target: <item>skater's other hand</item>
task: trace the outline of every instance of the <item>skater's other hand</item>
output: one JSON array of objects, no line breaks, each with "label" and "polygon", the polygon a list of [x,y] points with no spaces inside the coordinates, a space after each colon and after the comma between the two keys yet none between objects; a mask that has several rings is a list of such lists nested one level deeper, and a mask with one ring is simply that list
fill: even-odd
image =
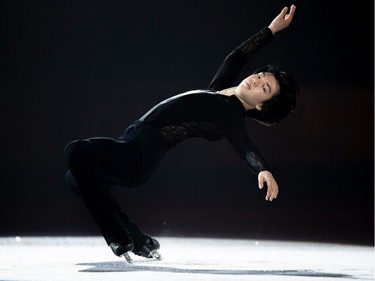
[{"label": "skater's other hand", "polygon": [[260,189],[262,189],[264,187],[264,183],[268,184],[267,185],[267,193],[265,199],[265,200],[269,201],[273,201],[273,199],[276,199],[279,191],[278,186],[278,185],[272,174],[268,171],[263,171],[258,174],[258,184]]},{"label": "skater's other hand", "polygon": [[282,30],[288,27],[292,21],[296,8],[296,6],[295,5],[291,5],[291,6],[288,14],[288,7],[284,7],[281,11],[270,24],[269,27],[273,34]]}]

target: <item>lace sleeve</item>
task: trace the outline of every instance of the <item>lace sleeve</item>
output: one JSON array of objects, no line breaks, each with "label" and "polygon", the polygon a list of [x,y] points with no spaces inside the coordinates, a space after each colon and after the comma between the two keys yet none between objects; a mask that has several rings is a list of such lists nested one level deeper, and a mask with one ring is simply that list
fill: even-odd
[{"label": "lace sleeve", "polygon": [[259,174],[261,171],[270,170],[264,160],[260,154],[257,150],[250,150],[250,149],[246,151],[245,156],[245,160],[244,160],[247,165],[255,174]]},{"label": "lace sleeve", "polygon": [[272,31],[267,27],[265,27],[245,41],[232,51],[224,60],[221,64],[218,70],[209,84],[208,89],[214,90],[216,91],[231,87],[232,87],[238,76],[238,75],[249,59],[254,53],[265,45],[272,40],[273,36]]},{"label": "lace sleeve", "polygon": [[270,172],[270,168],[255,145],[249,137],[244,123],[240,119],[227,116],[224,126],[225,128],[225,134],[230,144],[240,157],[241,159],[252,172],[258,174],[262,171],[269,170]]},{"label": "lace sleeve", "polygon": [[264,27],[258,32],[242,43],[237,49],[240,49],[249,58],[258,50],[263,47],[271,41],[273,37],[273,33],[272,32],[268,27]]}]

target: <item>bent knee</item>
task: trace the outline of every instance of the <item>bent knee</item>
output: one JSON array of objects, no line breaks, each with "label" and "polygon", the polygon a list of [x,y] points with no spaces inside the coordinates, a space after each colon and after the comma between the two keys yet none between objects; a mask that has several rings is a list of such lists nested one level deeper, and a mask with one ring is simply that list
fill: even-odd
[{"label": "bent knee", "polygon": [[71,142],[67,144],[64,150],[64,155],[67,162],[68,163],[72,163],[72,161],[74,161],[78,159],[85,159],[89,157],[92,153],[93,151],[92,147],[93,148],[92,144],[89,140],[84,139],[80,140],[76,140]]},{"label": "bent knee", "polygon": [[70,159],[73,153],[75,147],[78,142],[78,140],[75,140],[70,142],[65,146],[64,151],[64,155],[65,161],[69,162]]}]

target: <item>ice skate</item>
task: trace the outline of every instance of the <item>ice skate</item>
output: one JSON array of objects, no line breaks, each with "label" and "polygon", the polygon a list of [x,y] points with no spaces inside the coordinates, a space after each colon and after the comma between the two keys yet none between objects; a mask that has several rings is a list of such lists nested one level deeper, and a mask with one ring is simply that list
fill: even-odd
[{"label": "ice skate", "polygon": [[132,251],[134,248],[134,244],[131,238],[129,237],[127,237],[127,238],[119,242],[111,242],[109,245],[114,254],[119,257],[124,256],[124,257],[128,263],[132,263],[133,261],[129,255],[129,251]]},{"label": "ice skate", "polygon": [[141,232],[137,225],[134,223],[127,222],[126,226],[130,233],[130,235],[134,242],[134,249],[131,251],[136,255],[147,258],[154,258],[158,260],[161,260],[161,256],[159,252],[160,246],[159,242],[155,239]]},{"label": "ice skate", "polygon": [[132,252],[137,255],[140,256],[147,258],[154,258],[158,260],[161,260],[162,258],[158,250],[160,249],[160,245],[158,241],[151,237],[147,236],[146,235],[147,239],[143,245],[137,249],[138,248],[134,248]]}]

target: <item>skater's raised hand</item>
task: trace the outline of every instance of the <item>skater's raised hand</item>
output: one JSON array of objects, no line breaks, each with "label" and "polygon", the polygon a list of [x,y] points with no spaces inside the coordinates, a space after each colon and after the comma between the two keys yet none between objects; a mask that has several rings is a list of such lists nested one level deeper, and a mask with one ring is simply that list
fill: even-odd
[{"label": "skater's raised hand", "polygon": [[288,7],[284,7],[280,13],[280,14],[275,17],[275,18],[268,27],[269,27],[273,34],[282,30],[288,27],[290,24],[293,18],[296,8],[296,6],[295,5],[291,5],[289,12],[288,14]]},{"label": "skater's raised hand", "polygon": [[267,185],[267,193],[265,199],[265,200],[269,201],[273,201],[273,199],[276,199],[279,191],[278,189],[278,185],[272,174],[268,171],[263,171],[258,174],[258,184],[260,189],[262,189],[264,187],[264,183],[268,184]]}]

